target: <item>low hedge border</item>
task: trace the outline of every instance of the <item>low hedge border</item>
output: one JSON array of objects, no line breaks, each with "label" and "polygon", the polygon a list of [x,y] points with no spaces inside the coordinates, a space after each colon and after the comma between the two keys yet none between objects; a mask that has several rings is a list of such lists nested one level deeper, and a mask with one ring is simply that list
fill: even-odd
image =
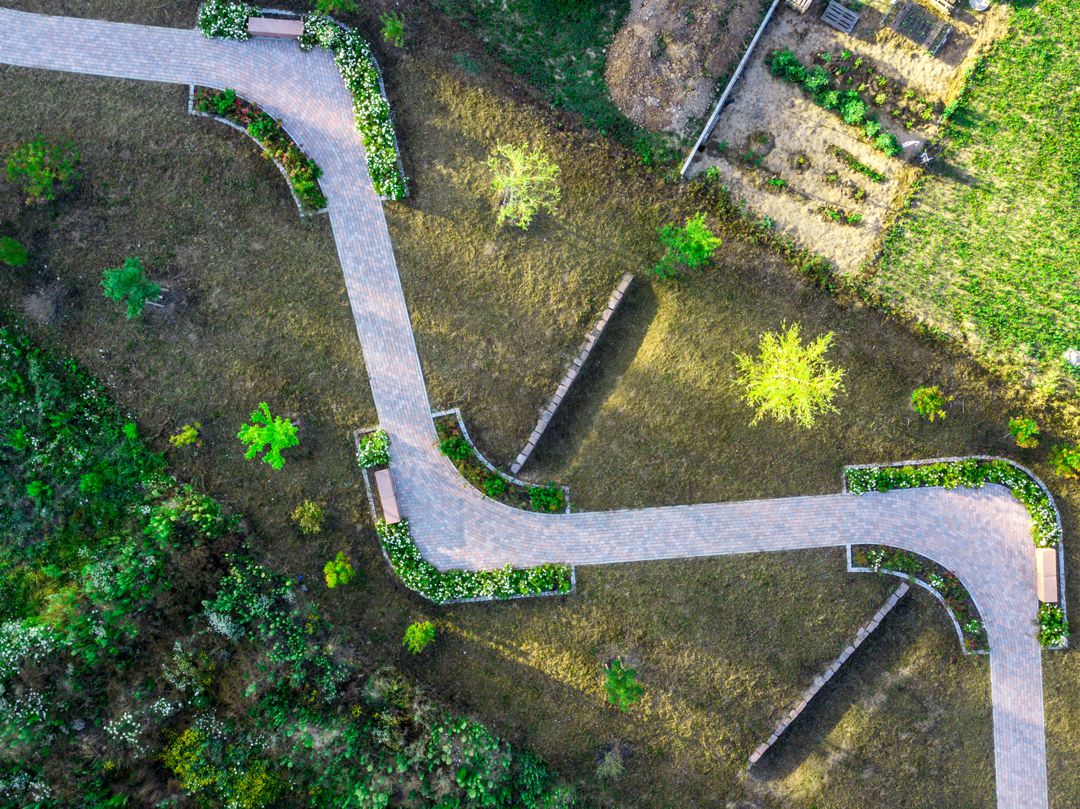
[{"label": "low hedge border", "polygon": [[[573,565],[547,564],[526,568],[514,568],[509,565],[501,569],[479,571],[456,569],[441,571],[425,559],[410,534],[407,520],[388,526],[379,513],[368,468],[361,467],[367,497],[384,557],[391,569],[408,589],[437,604],[468,603],[563,595],[576,591],[576,573]],[[354,432],[354,440],[358,450],[361,436],[378,428],[370,428]]]},{"label": "low hedge border", "polygon": [[[233,128],[239,131],[259,145],[266,157],[271,160],[285,179],[291,195],[301,216],[310,216],[328,213],[325,196],[320,193],[318,198],[311,195],[300,196],[294,186],[293,178],[286,167],[264,144],[254,137],[241,120],[198,109],[196,98],[197,91],[202,90],[214,93],[218,91],[189,84],[188,113],[194,116],[205,117]],[[251,117],[266,113],[254,103],[242,101],[238,95],[237,102],[247,104],[251,111]],[[292,146],[307,160],[292,137],[281,123],[273,119],[282,130]],[[309,161],[315,168],[316,183],[321,171],[313,161]],[[322,205],[316,204],[321,199]]]},{"label": "low hedge border", "polygon": [[[368,43],[361,35],[322,13],[313,12],[303,16],[304,33],[299,40],[299,47],[306,52],[316,46],[330,50],[344,82],[353,98],[356,128],[362,139],[368,169],[376,192],[383,200],[395,200],[407,197],[407,180],[400,159],[400,152],[380,70]],[[231,0],[207,0],[198,9],[198,27],[206,37],[243,41],[250,38],[246,26],[248,16],[292,15],[288,12],[260,8]]]},{"label": "low hedge border", "polygon": [[[472,466],[479,471],[486,470],[486,476],[497,476],[506,482],[507,488],[503,495],[493,498],[513,507],[534,511],[530,504],[529,492],[533,489],[544,489],[543,485],[527,482],[501,471],[485,458],[476,446],[468,432],[459,408],[453,408],[448,410],[436,412],[432,414],[440,440],[450,437],[456,431],[466,442],[473,453]],[[455,465],[469,483],[489,497],[480,481],[469,475],[468,465],[455,463]],[[563,496],[564,508],[562,513],[570,513],[571,507],[569,487],[559,486]],[[451,426],[452,430],[446,430],[447,426]]]},{"label": "low hedge border", "polygon": [[[953,607],[940,590],[918,576],[927,571],[955,577],[955,575],[930,560],[917,554],[886,546],[846,545],[847,571],[853,573],[877,573],[901,578],[926,590],[939,601],[946,611],[954,627],[963,654],[990,654],[985,631],[978,633],[970,633],[965,630]],[[867,548],[879,548],[889,551],[897,551],[915,559],[921,569],[914,574],[883,566],[877,570],[862,564],[855,564],[856,557]],[[958,584],[974,609],[974,614],[966,617],[976,619],[982,624],[982,616],[974,599],[962,584]]]}]

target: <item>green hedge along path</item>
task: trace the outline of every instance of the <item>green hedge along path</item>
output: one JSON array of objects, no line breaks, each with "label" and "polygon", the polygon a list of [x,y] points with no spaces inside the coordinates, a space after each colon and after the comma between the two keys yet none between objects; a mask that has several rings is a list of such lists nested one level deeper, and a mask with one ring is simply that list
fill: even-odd
[{"label": "green hedge along path", "polygon": [[330,202],[330,219],[380,424],[391,436],[390,454],[399,500],[418,548],[437,569],[519,567],[550,563],[592,564],[882,543],[924,555],[956,573],[982,609],[990,646],[997,803],[998,809],[1044,809],[1048,807],[1041,653],[1035,634],[1035,568],[1028,513],[1005,488],[991,483],[980,489],[919,488],[858,495],[847,494],[562,515],[522,512],[483,497],[439,453],[427,393],[382,208],[367,171],[362,144],[354,128],[352,99],[327,51],[301,52],[295,42],[260,40],[233,42],[207,39],[197,32],[0,10],[0,63],[121,78],[234,89],[279,120],[323,170],[322,187]]}]

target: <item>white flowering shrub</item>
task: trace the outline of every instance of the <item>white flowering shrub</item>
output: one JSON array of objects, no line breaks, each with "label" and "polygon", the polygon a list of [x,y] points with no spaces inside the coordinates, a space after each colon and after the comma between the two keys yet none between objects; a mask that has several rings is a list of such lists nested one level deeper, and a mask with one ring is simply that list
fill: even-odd
[{"label": "white flowering shrub", "polygon": [[200,7],[198,17],[198,27],[204,35],[210,38],[221,38],[242,41],[250,38],[247,28],[247,17],[258,17],[263,15],[257,7],[242,3],[231,2],[227,0],[206,0]]},{"label": "white flowering shrub", "polygon": [[389,442],[388,434],[381,429],[361,436],[358,442],[357,459],[359,466],[367,468],[389,464],[389,456],[388,452]]},{"label": "white flowering shrub", "polygon": [[22,805],[37,801],[44,801],[51,797],[52,793],[51,788],[44,782],[35,778],[31,774],[24,771],[13,774],[5,778],[0,778],[0,798],[11,801],[12,805]]},{"label": "white flowering shrub", "polygon": [[40,663],[46,660],[60,645],[57,634],[50,627],[24,624],[20,621],[9,621],[0,625],[0,684],[16,673],[25,662]]}]

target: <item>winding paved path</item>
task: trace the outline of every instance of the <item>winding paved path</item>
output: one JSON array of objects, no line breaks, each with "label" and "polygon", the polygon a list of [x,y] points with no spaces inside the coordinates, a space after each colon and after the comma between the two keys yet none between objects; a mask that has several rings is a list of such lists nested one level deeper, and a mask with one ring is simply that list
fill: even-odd
[{"label": "winding paved path", "polygon": [[551,561],[589,564],[838,546],[859,542],[888,544],[920,553],[956,572],[979,604],[993,651],[990,657],[998,809],[1044,809],[1048,806],[1041,659],[1034,632],[1035,594],[1034,557],[1027,514],[1005,489],[992,485],[980,490],[921,489],[858,496],[836,495],[549,516],[518,511],[481,497],[437,451],[430,406],[384,215],[368,176],[358,136],[354,133],[351,101],[327,52],[302,54],[294,43],[261,40],[244,43],[207,40],[199,32],[36,15],[0,9],[0,63],[133,79],[234,88],[278,118],[324,172],[321,184],[330,202],[330,219],[381,426],[390,432],[392,457],[401,505],[420,549],[438,566],[488,567]]}]

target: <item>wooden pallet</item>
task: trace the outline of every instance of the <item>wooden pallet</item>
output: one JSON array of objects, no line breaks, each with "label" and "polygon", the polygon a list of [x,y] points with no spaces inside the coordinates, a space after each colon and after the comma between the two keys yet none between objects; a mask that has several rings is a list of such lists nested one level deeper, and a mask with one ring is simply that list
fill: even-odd
[{"label": "wooden pallet", "polygon": [[812,0],[786,0],[786,4],[801,14],[806,12],[811,4]]},{"label": "wooden pallet", "polygon": [[828,6],[822,16],[822,21],[837,30],[849,34],[853,31],[859,20],[860,15],[852,11],[848,8],[835,0],[830,0]]}]

